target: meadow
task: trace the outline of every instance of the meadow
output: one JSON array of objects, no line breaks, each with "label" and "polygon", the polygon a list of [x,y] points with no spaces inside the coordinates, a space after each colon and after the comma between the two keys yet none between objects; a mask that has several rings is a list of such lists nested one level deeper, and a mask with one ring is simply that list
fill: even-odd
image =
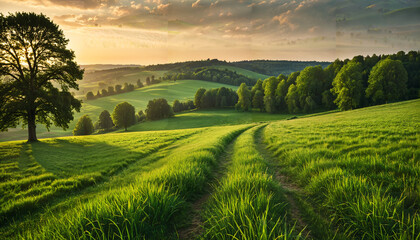
[{"label": "meadow", "polygon": [[[69,129],[65,130],[52,126],[49,131],[42,125],[37,125],[37,134],[38,138],[47,138],[65,136],[71,136],[76,123],[81,116],[88,114],[93,121],[96,122],[100,114],[103,110],[107,110],[111,113],[116,105],[122,102],[126,101],[133,105],[136,109],[136,111],[146,109],[148,101],[157,98],[166,98],[171,105],[175,99],[182,100],[193,99],[198,88],[202,87],[207,89],[216,88],[224,86],[236,90],[238,87],[217,83],[194,80],[181,80],[183,81],[169,82],[164,82],[154,85],[144,87],[131,92],[105,97],[93,100],[83,100],[81,111],[79,113],[75,112],[73,121],[69,125]],[[8,132],[0,132],[0,141],[23,140],[27,138],[27,129],[17,128],[9,129]]]},{"label": "meadow", "polygon": [[[319,114],[293,119],[288,115],[277,115],[275,122],[264,115],[254,117],[246,124],[211,127],[190,126],[188,112],[173,118],[174,123],[166,124],[157,122],[148,128],[161,130],[135,132],[137,125],[129,129],[133,132],[75,137],[64,137],[52,139],[42,139],[39,143],[27,144],[22,141],[0,142],[0,189],[1,193],[0,236],[13,239],[218,239],[418,239],[420,235],[419,195],[420,113],[420,100],[412,100],[350,111]],[[203,115],[199,122],[223,124],[222,118],[232,118],[231,110],[197,111]],[[175,122],[181,123],[183,130],[164,130],[174,126]],[[239,118],[230,122],[241,123]]]},{"label": "meadow", "polygon": [[420,172],[420,101],[415,100],[314,117],[273,123],[264,130],[265,141],[269,150],[273,153],[280,172],[287,177],[289,181],[296,183],[297,187],[291,189],[295,196],[302,200],[303,210],[302,214],[307,223],[314,223],[307,225],[315,239],[329,238],[356,239],[419,239],[420,235],[420,186],[419,182]]}]

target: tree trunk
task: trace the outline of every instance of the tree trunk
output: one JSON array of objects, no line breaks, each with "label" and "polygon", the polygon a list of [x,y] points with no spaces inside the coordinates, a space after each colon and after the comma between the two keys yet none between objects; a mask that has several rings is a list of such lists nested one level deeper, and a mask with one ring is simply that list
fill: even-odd
[{"label": "tree trunk", "polygon": [[36,142],[38,141],[36,135],[36,130],[35,117],[35,113],[29,113],[28,116],[28,142]]}]

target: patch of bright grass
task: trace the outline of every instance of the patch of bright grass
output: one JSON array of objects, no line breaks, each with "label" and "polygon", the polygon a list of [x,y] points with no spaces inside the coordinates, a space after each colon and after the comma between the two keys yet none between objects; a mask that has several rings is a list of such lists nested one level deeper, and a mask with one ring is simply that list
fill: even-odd
[{"label": "patch of bright grass", "polygon": [[271,150],[277,157],[282,168],[282,172],[301,184],[309,193],[307,201],[314,203],[315,208],[324,213],[333,226],[348,239],[417,239],[420,235],[420,216],[419,212],[420,202],[420,113],[420,100],[415,100],[350,111],[287,121],[271,123],[265,130],[265,139]]}]

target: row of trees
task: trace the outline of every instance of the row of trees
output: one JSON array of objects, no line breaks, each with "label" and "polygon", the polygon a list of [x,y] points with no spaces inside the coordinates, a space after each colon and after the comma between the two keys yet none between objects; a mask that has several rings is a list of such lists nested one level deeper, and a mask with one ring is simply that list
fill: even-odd
[{"label": "row of trees", "polygon": [[249,85],[255,84],[256,80],[230,70],[226,69],[223,70],[214,68],[197,68],[193,70],[185,69],[178,73],[168,73],[164,75],[164,79],[169,80],[180,80],[191,79],[222,83],[226,84],[239,86],[243,82]]},{"label": "row of trees", "polygon": [[203,88],[198,89],[195,95],[194,100],[194,104],[198,109],[202,109],[218,107],[224,107],[235,106],[238,100],[238,95],[236,92],[229,88],[222,87],[220,88],[211,89],[207,90]]},{"label": "row of trees", "polygon": [[191,100],[189,100],[182,102],[178,100],[174,100],[172,107],[173,111],[173,112],[177,113],[178,112],[186,111],[187,110],[191,110],[196,108],[193,101]]},{"label": "row of trees", "polygon": [[[89,100],[97,99],[97,98],[109,96],[117,94],[129,92],[133,91],[137,88],[141,88],[145,86],[139,78],[136,83],[136,85],[134,85],[130,83],[124,83],[124,86],[118,84],[114,86],[108,86],[107,90],[105,88],[100,91],[98,90],[96,94],[96,95],[91,91],[89,91],[86,95],[86,99]],[[147,77],[146,80],[146,84],[147,86],[161,82],[161,80],[155,79],[154,75],[150,76],[152,77]]]},{"label": "row of trees", "polygon": [[99,132],[107,132],[114,129],[119,128],[124,128],[126,132],[128,127],[135,124],[137,122],[142,122],[146,120],[156,120],[170,117],[174,115],[172,108],[165,99],[162,98],[150,100],[147,106],[145,113],[141,110],[136,114],[135,111],[135,107],[127,102],[123,102],[117,105],[116,106],[111,114],[106,110],[102,111],[97,122],[94,125],[91,119],[88,115],[84,115],[80,118],[75,127],[73,131],[73,135],[91,135],[96,129]]},{"label": "row of trees", "polygon": [[199,108],[233,106],[244,111],[254,108],[271,113],[282,112],[294,113],[333,109],[337,107],[342,110],[346,110],[401,100],[418,98],[420,85],[420,56],[419,52],[412,51],[406,54],[402,52],[393,55],[371,56],[356,56],[351,60],[347,59],[343,61],[337,60],[324,69],[320,66],[310,66],[299,72],[294,72],[287,76],[281,74],[277,77],[271,77],[264,80],[259,80],[250,88],[246,83],[242,83],[234,97],[230,99],[227,105],[221,104],[220,89],[198,89],[195,95],[195,105]]},{"label": "row of trees", "polygon": [[[124,86],[120,85],[119,84],[115,85],[115,89],[113,86],[108,86],[108,88],[107,89],[103,89],[100,91],[98,90],[95,96],[92,91],[89,91],[86,95],[86,99],[89,100],[97,99],[97,98],[109,96],[122,93],[134,91],[135,90],[135,86],[133,84],[125,83],[124,82]],[[143,84],[139,81],[141,85],[142,86],[137,86],[139,89],[139,87],[143,87]]]}]

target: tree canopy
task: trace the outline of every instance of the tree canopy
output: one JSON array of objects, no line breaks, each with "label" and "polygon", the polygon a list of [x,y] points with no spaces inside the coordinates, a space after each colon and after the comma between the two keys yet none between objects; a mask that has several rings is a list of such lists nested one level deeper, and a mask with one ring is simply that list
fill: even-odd
[{"label": "tree canopy", "polygon": [[114,123],[117,127],[121,127],[125,129],[127,132],[127,128],[132,125],[136,122],[135,111],[135,110],[134,106],[133,106],[127,102],[123,102],[115,106],[112,115],[112,119]]},{"label": "tree canopy", "polygon": [[82,79],[83,71],[74,61],[74,52],[66,48],[68,43],[61,29],[47,17],[41,14],[19,12],[6,16],[0,15],[0,131],[16,127],[21,123],[28,126],[28,141],[37,141],[36,132],[36,123],[45,124],[48,129],[53,124],[64,129],[69,127],[69,123],[73,118],[73,110],[79,111],[82,103],[70,93],[70,89],[78,89],[77,79]]},{"label": "tree canopy", "polygon": [[104,129],[107,130],[113,127],[114,125],[110,114],[107,110],[103,110],[105,111],[102,111],[99,117],[99,124],[98,124],[100,129]]},{"label": "tree canopy", "polygon": [[401,61],[389,59],[385,59],[380,61],[373,67],[371,72],[369,76],[369,85],[366,90],[367,97],[372,97],[372,100],[376,103],[381,103],[398,100],[404,94],[407,89],[406,82],[407,84],[407,72],[404,67]]},{"label": "tree canopy", "polygon": [[163,98],[158,98],[160,99],[154,99],[149,101],[147,107],[146,111],[145,109],[146,114],[146,118],[149,120],[157,120],[165,118],[172,117],[174,114],[172,108],[167,102],[167,100]]},{"label": "tree canopy", "polygon": [[251,92],[245,83],[242,83],[239,88],[237,92],[238,94],[238,102],[237,104],[238,108],[239,108],[244,111],[247,111],[252,109],[252,105]]},{"label": "tree canopy", "polygon": [[93,133],[94,131],[94,127],[92,121],[88,115],[83,115],[79,120],[76,125],[73,131],[73,135],[89,135]]},{"label": "tree canopy", "polygon": [[338,97],[334,101],[341,110],[347,110],[355,108],[359,106],[361,97],[363,93],[362,76],[362,68],[361,64],[351,61],[341,68],[341,69],[336,76],[333,81],[333,87],[331,91]]}]

